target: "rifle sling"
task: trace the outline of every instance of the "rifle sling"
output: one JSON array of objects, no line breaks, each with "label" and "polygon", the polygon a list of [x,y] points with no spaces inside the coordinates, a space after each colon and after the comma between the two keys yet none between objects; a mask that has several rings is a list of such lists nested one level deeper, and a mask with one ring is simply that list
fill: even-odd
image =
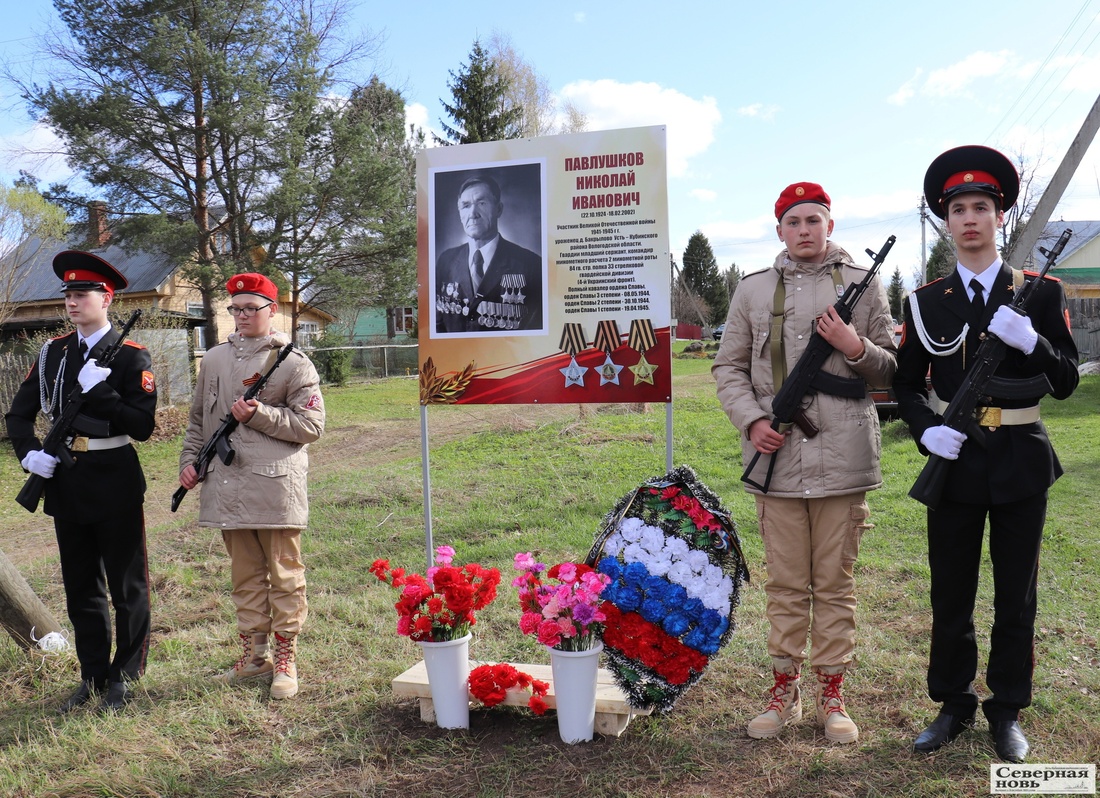
[{"label": "rifle sling", "polygon": [[[769,337],[774,389],[777,395],[788,375],[783,338],[783,329],[785,298],[785,282],[782,270],[778,270],[778,278],[774,293]],[[831,275],[839,297],[843,293],[844,285],[839,262],[832,265]],[[815,385],[814,387],[827,393],[842,396],[850,395]],[[862,381],[852,378],[852,381],[860,383],[860,397],[862,394]],[[846,378],[834,377],[839,381]]]}]

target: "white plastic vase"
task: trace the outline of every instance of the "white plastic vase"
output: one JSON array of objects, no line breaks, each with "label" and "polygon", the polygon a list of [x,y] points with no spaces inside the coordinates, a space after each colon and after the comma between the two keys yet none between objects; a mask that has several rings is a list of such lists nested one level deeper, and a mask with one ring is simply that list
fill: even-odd
[{"label": "white plastic vase", "polygon": [[472,633],[456,640],[437,642],[417,641],[422,649],[437,723],[438,727],[448,729],[469,728],[469,643]]},{"label": "white plastic vase", "polygon": [[599,657],[604,645],[598,641],[593,648],[581,651],[565,651],[549,648],[551,660],[559,735],[563,741],[570,744],[591,741],[593,737],[595,717],[595,703]]}]

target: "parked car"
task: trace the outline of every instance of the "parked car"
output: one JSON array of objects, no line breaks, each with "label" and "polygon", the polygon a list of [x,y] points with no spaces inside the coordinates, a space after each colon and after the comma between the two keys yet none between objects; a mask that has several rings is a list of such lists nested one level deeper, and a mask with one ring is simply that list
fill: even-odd
[{"label": "parked car", "polygon": [[719,341],[721,338],[727,324],[723,323],[715,328],[712,335],[715,341]]},{"label": "parked car", "polygon": [[[897,417],[898,405],[892,387],[880,389],[871,389],[870,394],[878,412],[880,419],[885,420]],[[895,324],[894,340],[896,346],[900,346],[903,325]],[[931,390],[929,379],[927,388]]]}]

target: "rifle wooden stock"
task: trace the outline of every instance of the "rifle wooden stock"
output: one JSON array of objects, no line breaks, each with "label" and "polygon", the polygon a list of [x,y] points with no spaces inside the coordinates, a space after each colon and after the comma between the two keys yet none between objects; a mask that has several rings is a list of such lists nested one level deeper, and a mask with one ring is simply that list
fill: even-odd
[{"label": "rifle wooden stock", "polygon": [[[236,455],[228,437],[238,428],[239,423],[230,411],[223,419],[218,428],[204,444],[193,463],[199,483],[204,480],[210,464],[215,454],[227,466],[231,464]],[[292,342],[286,344],[280,351],[275,361],[265,374],[245,392],[242,398],[246,400],[254,399],[275,371],[290,353],[294,346]],[[171,511],[175,513],[189,490],[181,485],[173,494],[171,504]]]},{"label": "rifle wooden stock", "polygon": [[[73,388],[64,404],[61,412],[43,440],[42,451],[59,458],[63,467],[71,468],[75,463],[67,447],[68,439],[72,433],[73,424],[80,414],[85,401],[85,395],[78,382]],[[17,503],[32,513],[36,512],[45,489],[46,479],[32,472],[15,498]],[[142,314],[141,309],[135,309],[120,331],[117,341],[109,347],[97,361],[101,367],[108,368],[123,345],[127,335]]]}]

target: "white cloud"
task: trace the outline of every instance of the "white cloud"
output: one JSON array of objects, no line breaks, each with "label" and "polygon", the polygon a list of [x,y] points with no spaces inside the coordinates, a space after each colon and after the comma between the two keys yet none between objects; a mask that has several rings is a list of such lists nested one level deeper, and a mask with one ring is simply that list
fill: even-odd
[{"label": "white cloud", "polygon": [[596,131],[650,125],[665,125],[667,129],[668,168],[670,177],[679,177],[688,174],[690,160],[706,151],[714,141],[715,130],[722,120],[716,99],[712,97],[694,98],[654,83],[623,83],[608,79],[584,80],[568,84],[559,92],[562,98],[573,103],[587,118],[589,130]]},{"label": "white cloud", "polygon": [[737,113],[741,116],[753,118],[758,118],[764,121],[771,121],[780,109],[777,105],[765,105],[761,103],[755,103],[750,105],[741,107],[737,109]]},{"label": "white cloud", "polygon": [[979,51],[950,66],[932,71],[921,89],[923,95],[943,98],[966,95],[972,83],[981,78],[996,76],[1005,71],[1012,53],[1006,49],[995,53]]},{"label": "white cloud", "polygon": [[703,202],[712,202],[716,200],[718,195],[714,190],[698,188],[700,189],[695,189],[689,192],[689,195]]},{"label": "white cloud", "polygon": [[912,77],[898,88],[895,93],[887,97],[887,103],[899,106],[903,106],[915,95],[915,87],[920,77],[923,73],[923,69],[918,67]]}]

